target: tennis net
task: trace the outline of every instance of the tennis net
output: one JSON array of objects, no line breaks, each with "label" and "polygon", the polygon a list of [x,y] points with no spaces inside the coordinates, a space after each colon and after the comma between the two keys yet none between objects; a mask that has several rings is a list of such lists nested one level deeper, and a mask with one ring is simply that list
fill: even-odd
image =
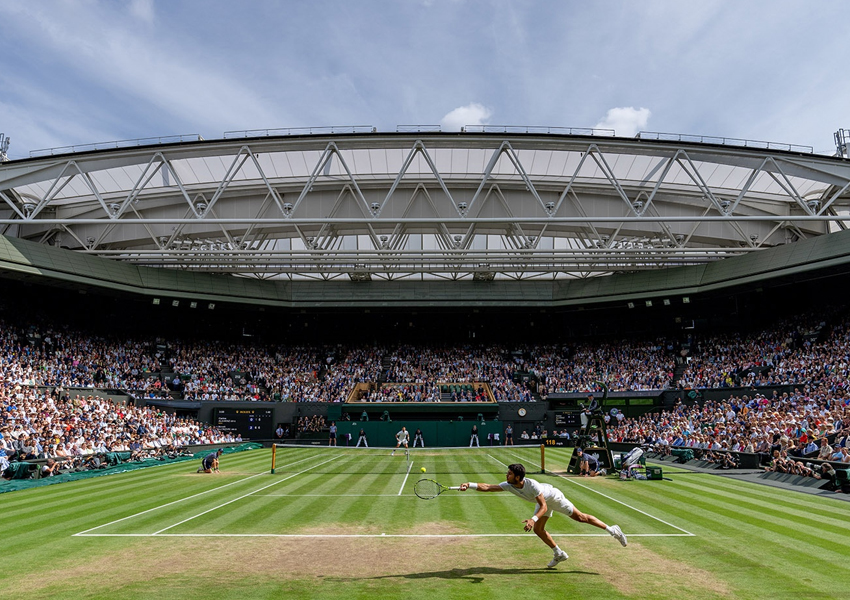
[{"label": "tennis net", "polygon": [[421,468],[425,468],[428,474],[488,474],[503,476],[508,464],[523,463],[530,474],[540,469],[540,449],[536,447],[429,448],[399,449],[393,454],[392,448],[371,448],[320,446],[273,445],[272,464],[272,473],[299,473],[309,469],[309,473],[350,474],[391,474],[412,472],[421,473]]}]

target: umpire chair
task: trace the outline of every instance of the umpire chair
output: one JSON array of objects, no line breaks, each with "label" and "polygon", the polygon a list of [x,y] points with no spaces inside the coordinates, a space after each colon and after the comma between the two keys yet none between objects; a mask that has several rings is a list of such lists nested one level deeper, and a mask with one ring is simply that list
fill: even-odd
[{"label": "umpire chair", "polygon": [[[600,466],[610,472],[613,466],[613,458],[607,442],[607,432],[603,414],[599,412],[592,412],[587,415],[587,420],[576,438],[575,448],[582,448],[584,452],[588,452],[597,455]],[[571,474],[580,474],[580,467],[578,456],[574,450],[567,472]]]}]

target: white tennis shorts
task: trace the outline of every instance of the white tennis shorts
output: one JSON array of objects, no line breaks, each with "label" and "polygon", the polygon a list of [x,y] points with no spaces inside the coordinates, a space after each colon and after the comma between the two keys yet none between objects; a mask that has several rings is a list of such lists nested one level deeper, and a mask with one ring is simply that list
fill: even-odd
[{"label": "white tennis shorts", "polygon": [[544,516],[551,517],[556,511],[569,516],[574,512],[574,505],[557,489],[553,498],[547,500],[547,508],[549,509]]}]

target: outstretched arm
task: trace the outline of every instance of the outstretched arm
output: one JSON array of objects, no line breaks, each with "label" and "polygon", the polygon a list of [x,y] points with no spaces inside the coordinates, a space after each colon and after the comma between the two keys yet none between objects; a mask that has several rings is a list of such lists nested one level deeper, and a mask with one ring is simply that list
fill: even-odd
[{"label": "outstretched arm", "polygon": [[464,491],[471,488],[481,492],[500,492],[504,490],[498,484],[476,483],[468,482],[470,483],[464,483],[460,485],[459,490]]}]

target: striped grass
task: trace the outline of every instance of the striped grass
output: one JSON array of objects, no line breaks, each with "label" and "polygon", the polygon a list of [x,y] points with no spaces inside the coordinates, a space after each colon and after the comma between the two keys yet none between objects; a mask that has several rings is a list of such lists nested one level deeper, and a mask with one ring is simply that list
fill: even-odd
[{"label": "striped grass", "polygon": [[[270,450],[258,450],[225,456],[220,475],[195,474],[196,464],[179,463],[116,475],[0,495],[3,568],[0,572],[0,598],[381,598],[480,598],[483,593],[504,598],[553,597],[610,598],[835,598],[847,595],[846,565],[850,554],[850,506],[846,502],[705,474],[684,473],[664,464],[669,481],[622,482],[612,478],[591,479],[532,474],[539,466],[539,452],[526,448],[492,448],[413,452],[409,462],[382,450],[358,455],[321,447],[281,451],[275,474],[270,474]],[[547,527],[571,558],[554,569],[545,568],[551,553],[538,538],[522,531],[521,523],[535,508],[510,494],[448,492],[426,502],[411,492],[423,465],[428,476],[451,486],[466,481],[502,482],[506,464],[525,463],[531,476],[560,487],[579,509],[621,526],[631,539],[625,549],[604,532],[556,514]],[[566,468],[570,452],[555,450],[547,455],[547,467]]]}]

